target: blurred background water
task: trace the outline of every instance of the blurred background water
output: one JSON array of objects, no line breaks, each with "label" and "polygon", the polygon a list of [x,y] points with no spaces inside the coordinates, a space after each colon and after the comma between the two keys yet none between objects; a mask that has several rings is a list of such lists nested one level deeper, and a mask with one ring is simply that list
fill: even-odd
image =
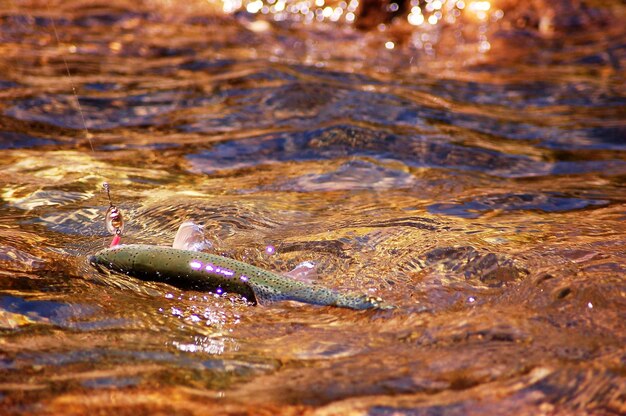
[{"label": "blurred background water", "polygon": [[[4,1],[0,10],[0,414],[316,414],[320,415],[619,414],[626,412],[626,192],[626,31],[623,1],[451,1],[201,0]],[[399,305],[395,311],[364,312],[282,303],[252,308],[233,295],[219,296],[98,274],[85,259],[110,241],[103,222],[108,202],[101,188],[106,180],[127,221],[123,241],[170,245],[179,222],[189,219],[203,225],[215,252],[284,273],[306,259],[318,263],[319,283],[342,290],[365,291]],[[264,251],[269,243],[278,249],[273,256]]]}]

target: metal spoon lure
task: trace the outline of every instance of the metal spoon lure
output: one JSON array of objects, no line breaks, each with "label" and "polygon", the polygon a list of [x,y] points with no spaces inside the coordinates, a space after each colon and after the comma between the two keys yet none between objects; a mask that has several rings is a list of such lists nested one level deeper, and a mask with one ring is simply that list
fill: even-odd
[{"label": "metal spoon lure", "polygon": [[124,221],[121,210],[117,206],[113,204],[110,194],[110,186],[106,181],[103,185],[104,190],[106,191],[107,195],[110,205],[106,213],[105,217],[105,221],[106,227],[108,232],[114,236],[111,242],[110,247],[117,246],[120,242],[122,233],[124,229]]}]

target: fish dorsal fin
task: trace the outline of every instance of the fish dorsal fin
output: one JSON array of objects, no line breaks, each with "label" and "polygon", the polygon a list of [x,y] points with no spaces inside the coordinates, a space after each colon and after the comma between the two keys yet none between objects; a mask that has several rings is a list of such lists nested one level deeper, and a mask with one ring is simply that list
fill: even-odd
[{"label": "fish dorsal fin", "polygon": [[172,247],[176,249],[195,251],[199,251],[206,250],[211,248],[211,243],[206,240],[201,226],[191,221],[185,221],[180,225],[173,242]]},{"label": "fish dorsal fin", "polygon": [[311,261],[305,261],[297,265],[293,270],[282,274],[285,276],[304,283],[313,283],[318,278],[317,271],[318,265]]}]

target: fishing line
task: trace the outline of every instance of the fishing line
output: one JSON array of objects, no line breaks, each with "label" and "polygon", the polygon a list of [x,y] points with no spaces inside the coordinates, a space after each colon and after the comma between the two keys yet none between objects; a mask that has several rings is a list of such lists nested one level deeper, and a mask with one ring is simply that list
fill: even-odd
[{"label": "fishing line", "polygon": [[[89,143],[91,149],[94,154],[95,152],[91,138],[92,136],[88,129],[86,121],[75,86],[65,55],[61,52],[61,57],[63,61],[73,94],[79,113],[83,126],[85,136]],[[57,42],[57,46],[61,49],[61,44],[59,36],[57,30],[55,21],[53,17],[51,17],[51,21],[54,34]],[[47,6],[50,13],[50,5],[48,2]]]},{"label": "fishing line", "polygon": [[[120,243],[121,237],[124,227],[124,221],[121,211],[117,206],[113,204],[110,194],[110,185],[105,181],[102,188],[106,191],[109,202],[109,207],[106,212],[105,217],[106,230],[114,236],[110,244],[110,248]],[[68,63],[62,50],[61,50],[60,55],[63,61],[70,84],[83,126],[85,137],[88,140],[92,153],[96,153],[91,139],[92,136],[88,129],[87,124],[71,73]],[[58,49],[61,49],[61,44],[54,17],[50,17]],[[51,15],[50,3],[47,3],[48,14]]]}]

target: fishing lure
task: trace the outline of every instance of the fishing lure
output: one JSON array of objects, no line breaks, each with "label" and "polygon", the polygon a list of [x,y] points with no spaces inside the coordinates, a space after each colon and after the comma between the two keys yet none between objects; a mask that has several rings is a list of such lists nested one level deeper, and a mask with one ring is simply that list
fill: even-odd
[{"label": "fishing lure", "polygon": [[106,191],[109,202],[109,207],[105,215],[105,221],[106,227],[108,232],[114,235],[110,247],[113,247],[119,244],[121,240],[121,236],[124,229],[124,220],[121,211],[117,206],[113,204],[110,194],[110,188],[109,184],[105,182],[103,185],[103,189]]},{"label": "fishing lure", "polygon": [[360,310],[365,309],[387,309],[391,307],[378,298],[362,294],[344,293],[315,284],[310,284],[285,276],[280,275],[240,261],[217,255],[180,248],[191,244],[198,248],[197,232],[189,229],[196,224],[184,222],[179,229],[173,247],[138,244],[118,245],[98,252],[89,258],[90,264],[102,271],[112,271],[125,274],[142,280],[163,282],[179,288],[213,292],[220,294],[226,292],[239,294],[252,303],[259,303],[288,300],[317,305],[327,305]]}]

